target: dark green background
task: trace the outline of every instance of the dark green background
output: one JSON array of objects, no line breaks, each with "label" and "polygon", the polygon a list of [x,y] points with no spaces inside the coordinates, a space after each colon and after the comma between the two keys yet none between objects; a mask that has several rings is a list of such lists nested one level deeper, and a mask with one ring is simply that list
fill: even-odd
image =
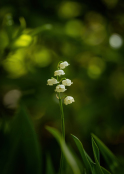
[{"label": "dark green background", "polygon": [[[47,80],[53,76],[59,61],[68,61],[70,65],[65,70],[65,77],[73,80],[73,85],[67,88],[65,94],[74,97],[75,103],[65,106],[64,104],[64,108],[66,131],[66,141],[74,150],[78,155],[76,147],[69,133],[71,133],[77,136],[82,142],[88,153],[92,156],[92,152],[90,134],[93,133],[99,137],[111,150],[120,160],[124,159],[124,67],[124,47],[123,43],[124,33],[124,0],[106,0],[94,1],[90,0],[66,1],[49,0],[43,1],[38,0],[34,1],[14,0],[5,0],[0,2],[0,128],[1,132],[0,137],[1,156],[0,158],[4,165],[6,161],[10,157],[15,155],[16,163],[11,160],[13,169],[24,173],[28,169],[27,162],[23,162],[25,158],[31,164],[27,158],[33,159],[32,152],[25,153],[24,149],[33,149],[36,144],[31,146],[31,142],[35,142],[37,136],[40,146],[41,154],[37,156],[42,159],[42,169],[45,174],[46,168],[46,154],[50,154],[56,172],[59,167],[60,150],[58,145],[54,138],[46,131],[45,126],[48,125],[61,130],[60,115],[59,105],[54,92],[56,86],[47,86]],[[21,97],[18,103],[18,107],[11,109],[10,107],[15,97],[13,93],[7,103],[4,101],[6,94],[14,89],[21,91]],[[25,107],[29,115],[29,119],[25,125],[25,118],[13,124],[13,121],[18,113],[20,113],[19,109],[22,104]],[[110,38],[116,33],[122,41],[120,47],[115,48],[110,45]],[[24,141],[24,146],[17,145],[18,149],[7,157],[10,147],[16,146],[16,142],[18,138],[18,131],[21,132],[20,142]],[[33,134],[38,134],[26,144],[26,139]],[[31,120],[36,133],[32,129],[32,125],[28,130],[28,125]],[[115,46],[118,41],[118,39],[114,41]],[[18,124],[17,128],[11,125]],[[105,165],[103,159],[101,164]],[[35,173],[32,168],[30,172]],[[15,142],[13,146],[11,142]]]}]

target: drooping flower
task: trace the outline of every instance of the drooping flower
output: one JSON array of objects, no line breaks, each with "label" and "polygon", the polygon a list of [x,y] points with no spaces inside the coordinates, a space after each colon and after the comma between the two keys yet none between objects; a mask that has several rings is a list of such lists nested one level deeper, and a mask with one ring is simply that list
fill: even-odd
[{"label": "drooping flower", "polygon": [[54,76],[58,76],[63,75],[65,74],[63,70],[57,70],[54,72]]},{"label": "drooping flower", "polygon": [[51,85],[55,84],[60,83],[54,78],[49,79],[47,81],[47,85],[53,86]]},{"label": "drooping flower", "polygon": [[69,79],[65,79],[67,80],[63,80],[62,83],[62,84],[66,86],[72,86],[70,85],[74,83],[70,81],[72,80]]},{"label": "drooping flower", "polygon": [[60,65],[60,69],[63,69],[69,65],[67,61],[63,61],[65,62],[60,63],[59,67]]},{"label": "drooping flower", "polygon": [[73,97],[69,96],[67,96],[64,100],[64,104],[67,105],[73,103],[71,102],[75,102]]},{"label": "drooping flower", "polygon": [[64,92],[66,90],[64,85],[57,85],[55,91],[58,92]]}]

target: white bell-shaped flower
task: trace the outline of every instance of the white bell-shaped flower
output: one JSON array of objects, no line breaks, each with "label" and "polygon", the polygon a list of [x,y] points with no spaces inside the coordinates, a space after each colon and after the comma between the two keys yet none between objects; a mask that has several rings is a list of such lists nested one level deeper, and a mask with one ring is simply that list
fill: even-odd
[{"label": "white bell-shaped flower", "polygon": [[63,85],[57,85],[55,91],[58,92],[65,92],[63,91],[68,90],[64,88],[66,87]]},{"label": "white bell-shaped flower", "polygon": [[49,79],[47,81],[47,85],[53,86],[51,85],[55,84],[60,83],[54,78]]},{"label": "white bell-shaped flower", "polygon": [[70,81],[72,80],[69,79],[65,79],[67,80],[63,80],[62,83],[62,84],[66,86],[72,86],[70,85],[74,83]]},{"label": "white bell-shaped flower", "polygon": [[57,70],[54,72],[54,76],[58,76],[63,75],[65,74],[63,70]]},{"label": "white bell-shaped flower", "polygon": [[67,105],[73,103],[71,102],[75,102],[73,97],[69,96],[67,96],[64,100],[64,104]]},{"label": "white bell-shaped flower", "polygon": [[63,69],[69,65],[67,61],[63,61],[65,62],[60,63],[59,67],[60,65],[60,69]]}]

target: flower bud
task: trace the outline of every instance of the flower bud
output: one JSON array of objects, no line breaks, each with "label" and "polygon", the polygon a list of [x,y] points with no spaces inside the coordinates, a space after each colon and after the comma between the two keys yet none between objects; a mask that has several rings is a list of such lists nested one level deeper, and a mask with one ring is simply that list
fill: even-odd
[{"label": "flower bud", "polygon": [[64,85],[57,85],[55,91],[58,92],[64,92],[66,90]]},{"label": "flower bud", "polygon": [[63,69],[69,65],[67,61],[63,61],[65,62],[60,63],[59,67],[60,65],[60,69]]},{"label": "flower bud", "polygon": [[47,85],[53,86],[51,85],[55,84],[60,83],[54,78],[49,79],[47,81]]},{"label": "flower bud", "polygon": [[63,75],[65,74],[63,70],[57,70],[54,72],[54,76],[58,76]]},{"label": "flower bud", "polygon": [[73,97],[69,96],[67,96],[64,100],[64,104],[67,105],[73,103],[71,102],[75,102]]},{"label": "flower bud", "polygon": [[66,86],[72,86],[70,85],[74,83],[70,81],[72,80],[67,79],[65,80],[64,81],[63,79],[62,84]]}]

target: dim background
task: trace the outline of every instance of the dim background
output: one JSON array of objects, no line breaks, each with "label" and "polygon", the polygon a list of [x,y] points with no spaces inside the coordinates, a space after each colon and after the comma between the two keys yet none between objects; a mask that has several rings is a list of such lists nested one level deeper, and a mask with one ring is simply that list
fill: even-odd
[{"label": "dim background", "polygon": [[[36,169],[38,165],[35,160],[36,156],[34,149],[36,149],[39,160],[39,167],[41,164],[41,171],[46,172],[48,157],[52,160],[53,167],[57,171],[59,167],[60,148],[54,137],[44,128],[48,125],[61,131],[60,114],[58,99],[56,97],[55,86],[47,86],[47,79],[53,77],[59,61],[67,61],[70,65],[65,70],[65,77],[72,80],[73,85],[67,88],[65,94],[74,97],[75,103],[65,106],[64,104],[64,109],[66,133],[66,141],[70,148],[74,151],[75,155],[80,156],[73,140],[70,134],[74,134],[80,139],[89,155],[93,157],[91,142],[91,132],[100,138],[121,161],[124,161],[124,0],[101,0],[97,1],[87,0],[63,1],[59,0],[48,0],[44,1],[38,0],[17,0],[2,0],[0,3],[0,173],[5,173],[9,169],[9,173],[37,173]],[[27,120],[22,116],[18,122],[15,118],[19,111],[22,104],[28,115]],[[105,167],[104,161],[101,156],[101,164]],[[33,167],[29,167],[31,163]]]}]

